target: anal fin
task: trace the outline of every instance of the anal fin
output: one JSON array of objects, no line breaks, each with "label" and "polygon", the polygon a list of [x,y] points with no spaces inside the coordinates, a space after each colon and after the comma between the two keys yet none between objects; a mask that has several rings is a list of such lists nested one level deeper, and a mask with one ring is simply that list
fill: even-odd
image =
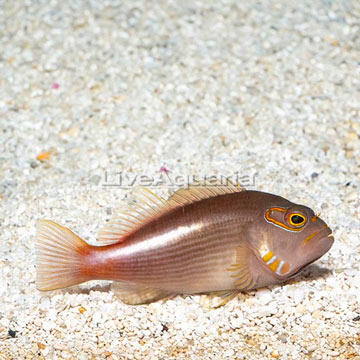
[{"label": "anal fin", "polygon": [[213,292],[206,294],[207,296],[201,302],[203,307],[208,310],[213,309],[215,309],[223,306],[236,297],[240,292],[240,291],[236,289],[234,290],[227,290],[223,291]]},{"label": "anal fin", "polygon": [[153,288],[140,284],[131,283],[127,282],[115,282],[111,284],[111,289],[114,293],[120,300],[126,304],[133,305],[145,304],[165,298],[174,294],[165,290]]}]

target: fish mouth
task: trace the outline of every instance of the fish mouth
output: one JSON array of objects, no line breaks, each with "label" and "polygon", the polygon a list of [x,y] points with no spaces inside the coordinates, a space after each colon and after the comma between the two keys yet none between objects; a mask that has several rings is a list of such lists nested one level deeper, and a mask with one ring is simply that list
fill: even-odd
[{"label": "fish mouth", "polygon": [[321,231],[313,233],[304,240],[304,244],[306,244],[310,242],[321,241],[325,240],[326,239],[331,236],[332,232],[332,230],[325,224],[323,229]]},{"label": "fish mouth", "polygon": [[305,268],[312,263],[316,261],[324,255],[325,253],[329,251],[332,246],[334,242],[334,237],[330,228],[326,227],[325,229],[321,231],[313,237],[311,241],[316,241],[316,243],[314,251],[318,249],[319,249],[320,253],[320,254],[304,264],[294,268],[289,275],[290,279],[298,274]]}]

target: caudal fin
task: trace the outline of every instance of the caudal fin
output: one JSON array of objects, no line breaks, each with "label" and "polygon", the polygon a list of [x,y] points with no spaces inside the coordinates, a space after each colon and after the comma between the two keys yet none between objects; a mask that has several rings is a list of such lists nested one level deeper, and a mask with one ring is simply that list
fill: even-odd
[{"label": "caudal fin", "polygon": [[81,283],[88,280],[84,274],[82,268],[84,261],[84,250],[90,246],[87,243],[67,228],[48,220],[40,220],[37,224],[36,246],[37,262],[37,276],[36,285],[39,290],[45,291],[63,288]]}]

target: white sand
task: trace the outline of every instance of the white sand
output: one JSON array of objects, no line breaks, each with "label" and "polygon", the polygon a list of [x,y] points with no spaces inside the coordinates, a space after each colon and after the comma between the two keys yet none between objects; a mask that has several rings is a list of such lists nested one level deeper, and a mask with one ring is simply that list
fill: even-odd
[{"label": "white sand", "polygon": [[[360,140],[359,1],[236,1],[227,0],[205,1],[29,1],[0,1],[0,287],[0,357],[7,359],[259,359],[360,359],[360,321],[352,320],[360,314],[359,224],[360,214],[359,178]],[[240,295],[224,307],[209,311],[202,307],[203,296],[179,297],[145,306],[131,307],[117,301],[104,283],[96,283],[43,295],[35,289],[34,225],[37,219],[48,218],[68,226],[87,240],[95,241],[97,232],[111,216],[112,209],[128,202],[129,190],[104,186],[104,171],[154,175],[164,164],[175,174],[257,174],[255,188],[281,195],[319,211],[334,231],[336,242],[329,253],[295,279],[284,285]],[[55,151],[48,161],[40,162],[36,155],[49,150]],[[155,190],[159,194],[168,193],[163,189]]]}]

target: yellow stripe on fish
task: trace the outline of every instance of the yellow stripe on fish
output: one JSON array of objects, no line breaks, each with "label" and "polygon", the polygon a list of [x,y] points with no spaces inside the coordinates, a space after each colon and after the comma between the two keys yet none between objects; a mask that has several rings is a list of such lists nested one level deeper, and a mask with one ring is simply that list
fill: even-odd
[{"label": "yellow stripe on fish", "polygon": [[291,269],[292,265],[287,262],[284,261],[279,259],[274,253],[268,250],[263,254],[262,258],[265,263],[271,271],[279,275],[286,275]]},{"label": "yellow stripe on fish", "polygon": [[264,262],[268,262],[269,260],[273,258],[274,254],[270,251],[265,255],[263,257]]}]

